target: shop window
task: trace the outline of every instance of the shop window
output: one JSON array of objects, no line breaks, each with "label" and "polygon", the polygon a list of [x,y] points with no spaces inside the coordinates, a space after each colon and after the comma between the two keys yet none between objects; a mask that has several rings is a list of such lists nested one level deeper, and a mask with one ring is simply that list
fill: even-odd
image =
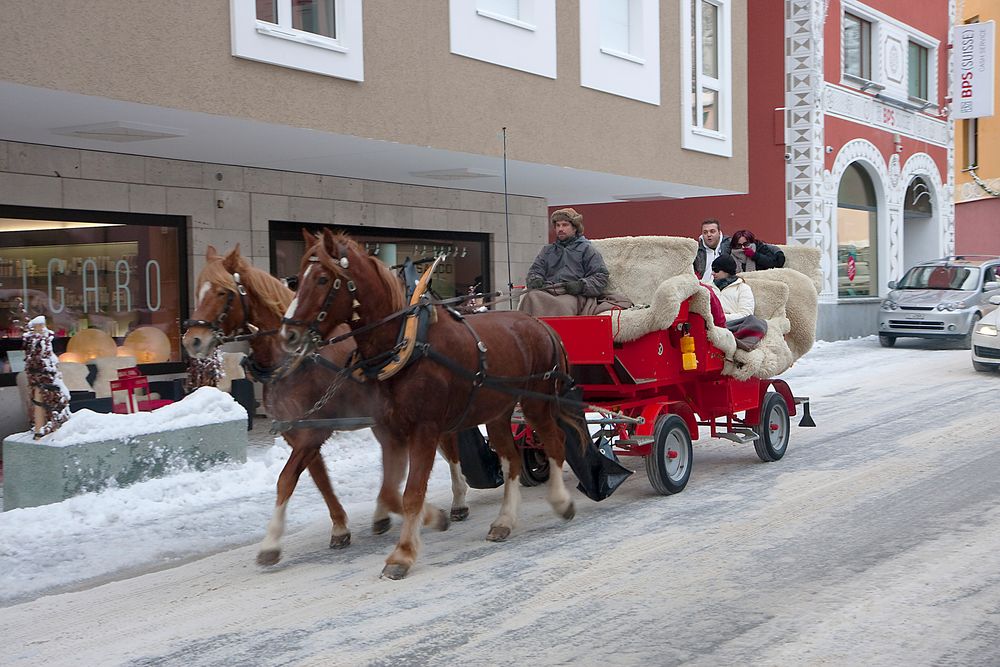
[{"label": "shop window", "polygon": [[910,97],[925,101],[929,99],[928,59],[929,49],[910,40],[908,55],[908,84]]},{"label": "shop window", "polygon": [[688,37],[684,51],[684,97],[685,131],[683,147],[724,156],[732,156],[731,119],[731,59],[730,4],[727,0],[685,0],[682,5],[682,30]]},{"label": "shop window", "polygon": [[877,296],[878,272],[878,248],[877,201],[871,178],[859,164],[855,163],[848,166],[841,180],[838,195],[837,222],[837,256],[838,296],[844,298]]},{"label": "shop window", "polygon": [[871,62],[871,22],[845,12],[843,26],[843,69],[844,73],[860,79],[871,80],[872,73]]},{"label": "shop window", "polygon": [[[26,320],[44,314],[47,325],[55,334],[54,348],[58,355],[64,352],[71,337],[86,329],[100,329],[121,346],[128,334],[141,327],[152,327],[163,332],[170,343],[168,358],[155,361],[181,362],[179,322],[183,319],[186,295],[182,220],[172,216],[103,215],[0,207],[0,355],[0,372],[16,372],[7,353],[22,350],[21,327]],[[121,355],[138,356],[118,347]]]},{"label": "shop window", "polygon": [[[424,231],[384,230],[367,227],[332,227],[334,231],[347,232],[373,256],[389,266],[401,265],[407,258],[415,261],[430,259],[442,254],[447,256],[437,269],[432,284],[433,291],[443,298],[467,294],[471,287],[477,292],[490,290],[488,247],[488,235],[472,233],[443,233]],[[302,224],[271,222],[272,260],[272,274],[281,277],[297,276],[305,247],[301,234]]]},{"label": "shop window", "polygon": [[335,77],[358,81],[363,81],[363,45],[361,0],[230,0],[232,31],[232,52],[234,56]]}]

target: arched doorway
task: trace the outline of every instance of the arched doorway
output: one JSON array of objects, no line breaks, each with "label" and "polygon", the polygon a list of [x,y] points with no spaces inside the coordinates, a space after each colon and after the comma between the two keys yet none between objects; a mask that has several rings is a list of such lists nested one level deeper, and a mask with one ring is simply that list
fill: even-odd
[{"label": "arched doorway", "polygon": [[870,297],[878,295],[878,209],[875,189],[871,178],[859,162],[854,162],[845,169],[838,188],[836,221],[838,298]]},{"label": "arched doorway", "polygon": [[906,188],[903,205],[903,258],[902,269],[905,270],[921,262],[936,258],[938,254],[938,235],[934,218],[935,214],[933,207],[934,194],[926,178],[922,176],[914,176]]}]

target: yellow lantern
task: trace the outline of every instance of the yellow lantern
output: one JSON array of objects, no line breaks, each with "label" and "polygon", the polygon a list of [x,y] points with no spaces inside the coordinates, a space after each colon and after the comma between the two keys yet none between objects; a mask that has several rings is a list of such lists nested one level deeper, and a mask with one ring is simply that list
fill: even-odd
[{"label": "yellow lantern", "polygon": [[84,362],[100,357],[116,356],[117,348],[115,341],[110,335],[99,329],[83,329],[76,333],[69,341],[67,345],[67,352],[75,354]]},{"label": "yellow lantern", "polygon": [[140,364],[166,362],[170,356],[170,341],[166,334],[156,327],[144,326],[136,329],[127,336],[123,344]]}]

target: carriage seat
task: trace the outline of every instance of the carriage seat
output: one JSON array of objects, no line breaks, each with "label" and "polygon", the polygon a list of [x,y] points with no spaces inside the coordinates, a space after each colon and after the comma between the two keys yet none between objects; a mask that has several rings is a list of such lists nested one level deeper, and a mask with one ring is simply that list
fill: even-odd
[{"label": "carriage seat", "polygon": [[694,275],[692,266],[698,243],[690,238],[645,236],[595,240],[594,245],[601,252],[610,273],[610,288],[626,294],[638,307],[611,313],[613,333],[616,343],[635,340],[650,332],[667,328],[674,322],[684,301],[690,299],[690,310],[705,318],[708,341],[724,352],[728,360],[724,373],[742,380],[752,376],[769,377],[782,373],[810,349],[815,339],[818,287],[820,283],[819,250],[800,246],[781,246],[786,253],[786,268],[741,274],[754,293],[756,304],[755,315],[768,322],[768,334],[753,351],[738,350],[732,333],[726,329],[713,326],[709,291]]}]

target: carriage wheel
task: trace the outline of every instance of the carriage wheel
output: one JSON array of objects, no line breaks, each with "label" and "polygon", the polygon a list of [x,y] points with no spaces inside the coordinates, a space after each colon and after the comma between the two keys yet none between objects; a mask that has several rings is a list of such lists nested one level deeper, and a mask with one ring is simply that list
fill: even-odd
[{"label": "carriage wheel", "polygon": [[514,440],[521,456],[522,469],[519,480],[523,487],[533,487],[549,481],[549,460],[544,450],[538,447],[529,426],[524,425],[514,432]]},{"label": "carriage wheel", "polygon": [[658,418],[651,452],[645,459],[647,476],[654,490],[663,495],[671,495],[681,492],[685,487],[690,477],[693,457],[691,436],[682,418],[677,415],[663,415]]},{"label": "carriage wheel", "polygon": [[762,403],[760,423],[753,429],[759,437],[753,442],[759,458],[765,462],[770,462],[780,460],[786,452],[790,433],[790,423],[788,409],[784,399],[777,392],[767,392]]}]

